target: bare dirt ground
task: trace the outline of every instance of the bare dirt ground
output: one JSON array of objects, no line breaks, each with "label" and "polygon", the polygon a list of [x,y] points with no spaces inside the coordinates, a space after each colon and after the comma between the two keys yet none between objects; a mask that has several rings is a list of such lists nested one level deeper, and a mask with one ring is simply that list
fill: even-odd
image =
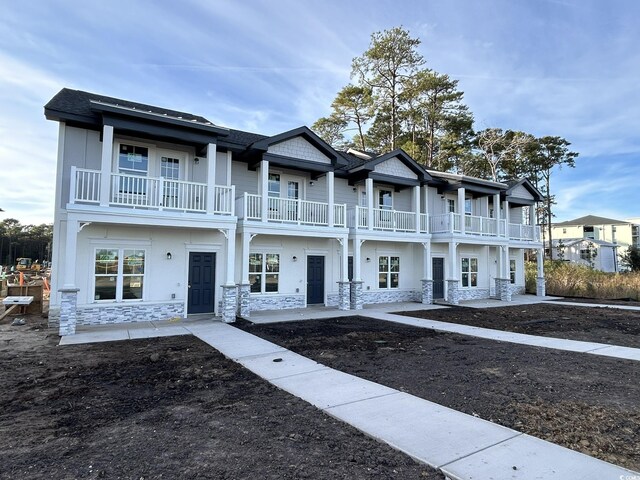
[{"label": "bare dirt ground", "polygon": [[[329,366],[532,435],[634,470],[640,469],[640,362],[636,362],[500,342],[418,328],[360,317],[346,317],[337,319],[261,325],[238,322],[239,327]],[[481,310],[489,317],[494,309]],[[518,318],[518,310],[512,310],[512,315]]]},{"label": "bare dirt ground", "polygon": [[484,309],[479,309],[464,307],[449,307],[445,309],[408,312],[398,312],[403,315],[514,332],[543,336],[603,343],[640,348],[640,311],[634,311],[611,308],[585,307],[569,305],[542,304],[522,305]]},{"label": "bare dirt ground", "polygon": [[248,479],[296,479],[300,478],[343,479],[443,479],[441,475],[321,412],[308,404],[277,389],[221,355],[192,336],[61,347],[56,346],[58,338],[40,319],[29,317],[25,326],[0,325],[0,479],[7,479]]}]

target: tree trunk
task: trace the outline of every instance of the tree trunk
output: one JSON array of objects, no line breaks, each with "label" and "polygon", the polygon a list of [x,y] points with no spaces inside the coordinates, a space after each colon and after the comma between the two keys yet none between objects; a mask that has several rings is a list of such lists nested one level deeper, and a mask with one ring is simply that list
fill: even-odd
[{"label": "tree trunk", "polygon": [[547,206],[546,210],[547,220],[548,239],[549,251],[549,257],[552,261],[554,258],[552,244],[552,217],[551,204],[550,181],[550,171],[547,171],[545,177],[546,197],[546,202]]}]

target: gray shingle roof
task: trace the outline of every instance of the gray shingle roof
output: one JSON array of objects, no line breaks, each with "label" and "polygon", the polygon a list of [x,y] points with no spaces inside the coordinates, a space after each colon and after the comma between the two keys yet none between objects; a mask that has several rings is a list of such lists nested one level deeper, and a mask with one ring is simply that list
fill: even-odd
[{"label": "gray shingle roof", "polygon": [[575,219],[557,223],[554,223],[553,226],[568,226],[591,225],[602,225],[629,224],[630,222],[613,219],[591,215],[580,217]]},{"label": "gray shingle roof", "polygon": [[212,124],[206,118],[188,113],[115,98],[88,92],[64,88],[45,105],[45,109],[91,118],[96,114],[91,109],[91,100],[107,104],[121,106],[127,108],[179,118],[189,121],[194,121],[207,124]]}]

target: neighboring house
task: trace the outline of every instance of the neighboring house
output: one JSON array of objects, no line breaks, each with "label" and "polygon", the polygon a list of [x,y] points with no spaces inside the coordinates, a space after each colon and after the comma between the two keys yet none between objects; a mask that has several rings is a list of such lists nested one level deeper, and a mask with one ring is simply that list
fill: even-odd
[{"label": "neighboring house", "polygon": [[410,301],[429,303],[438,298],[454,304],[466,299],[495,297],[508,301],[512,294],[524,292],[524,251],[536,248],[539,261],[538,294],[544,294],[540,232],[533,222],[523,223],[524,216],[542,197],[528,180],[504,184],[424,169],[401,149],[379,156],[355,151],[337,152],[305,126],[270,137],[216,126],[203,117],[65,88],[45,106],[46,118],[60,122],[56,185],[53,258],[54,266],[50,318],[59,322],[61,335],[74,333],[76,325],[182,317],[189,314],[210,313],[232,322],[237,314],[250,317],[251,311],[323,305],[356,310],[368,303]]},{"label": "neighboring house", "polygon": [[561,239],[579,239],[581,238],[601,241],[617,245],[617,254],[616,265],[621,265],[621,257],[627,250],[629,246],[640,247],[640,225],[633,220],[622,221],[598,216],[588,215],[571,220],[554,224],[552,226],[552,240]]},{"label": "neighboring house", "polygon": [[607,272],[618,272],[617,251],[618,245],[606,241],[580,238],[574,239],[563,239],[553,240],[554,252],[553,258],[589,266],[595,269]]}]

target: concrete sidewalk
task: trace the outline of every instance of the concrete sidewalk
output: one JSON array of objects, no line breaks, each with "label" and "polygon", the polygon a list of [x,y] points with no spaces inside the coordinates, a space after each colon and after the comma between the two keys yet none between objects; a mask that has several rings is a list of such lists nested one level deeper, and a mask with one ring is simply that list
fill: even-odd
[{"label": "concrete sidewalk", "polygon": [[411,317],[389,313],[370,311],[365,315],[370,318],[439,331],[472,336],[493,340],[554,349],[612,357],[628,360],[640,361],[640,349],[615,345],[605,344],[531,335],[459,324]]},{"label": "concrete sidewalk", "polygon": [[314,405],[328,414],[397,449],[424,463],[439,469],[451,479],[570,479],[592,480],[633,478],[633,472],[562,447],[360,378],[330,368],[226,324],[217,323],[186,326],[189,331],[233,360],[282,389]]}]

